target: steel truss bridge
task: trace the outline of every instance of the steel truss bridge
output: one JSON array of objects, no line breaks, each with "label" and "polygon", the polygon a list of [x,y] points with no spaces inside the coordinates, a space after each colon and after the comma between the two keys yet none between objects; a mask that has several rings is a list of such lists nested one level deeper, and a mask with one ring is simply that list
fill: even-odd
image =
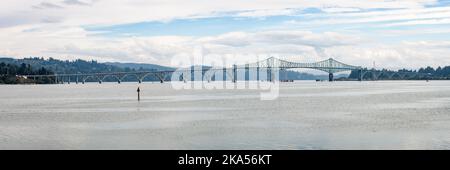
[{"label": "steel truss bridge", "polygon": [[[208,67],[210,68],[204,67],[198,68],[194,67],[188,68],[182,68],[173,70],[130,72],[91,73],[73,74],[36,75],[22,75],[25,77],[32,79],[37,79],[45,77],[54,79],[56,83],[73,82],[78,83],[84,83],[89,80],[97,81],[101,84],[106,78],[111,77],[115,78],[119,84],[127,77],[130,76],[135,77],[139,83],[142,83],[147,76],[154,76],[162,83],[167,80],[168,76],[171,75],[180,81],[197,80],[199,79],[194,79],[195,76],[200,76],[201,80],[214,81],[222,79],[223,81],[230,80],[233,82],[237,82],[238,78],[249,77],[251,73],[256,80],[269,81],[274,81],[278,80],[279,70],[283,70],[299,68],[303,68],[319,70],[329,73],[329,81],[333,81],[333,77],[335,73],[346,71],[351,71],[355,70],[359,71],[359,79],[361,82],[366,75],[372,75],[371,79],[376,80],[384,74],[383,72],[374,70],[363,70],[363,67],[350,65],[337,61],[332,58],[314,63],[306,63],[292,62],[271,57],[267,59],[253,63],[241,65],[234,65],[231,67]],[[411,77],[413,72],[395,72],[387,76],[391,77],[398,76],[402,78]],[[200,72],[200,75],[196,75],[196,72]]]}]

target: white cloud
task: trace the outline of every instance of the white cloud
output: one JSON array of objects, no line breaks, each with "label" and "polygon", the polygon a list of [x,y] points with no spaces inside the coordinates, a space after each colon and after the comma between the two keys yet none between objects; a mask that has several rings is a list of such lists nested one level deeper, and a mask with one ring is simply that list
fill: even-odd
[{"label": "white cloud", "polygon": [[[252,33],[240,32],[234,32],[216,36],[200,37],[178,36],[161,36],[145,37],[123,38],[105,38],[93,36],[89,36],[91,33],[77,27],[69,27],[62,29],[43,28],[22,32],[22,27],[11,28],[1,29],[4,34],[0,34],[0,39],[8,39],[12,40],[0,42],[0,45],[5,49],[17,51],[16,55],[20,57],[37,55],[41,55],[55,57],[61,57],[78,56],[86,59],[90,57],[98,58],[102,61],[108,60],[123,61],[149,62],[163,64],[168,64],[174,55],[181,53],[185,53],[192,54],[193,49],[203,46],[206,53],[212,53],[221,55],[226,54],[240,54],[244,53],[263,54],[283,53],[292,55],[304,53],[313,54],[317,48],[323,48],[335,46],[350,45],[360,41],[359,39],[337,33],[328,32],[319,34],[305,31],[265,31]],[[11,54],[11,52],[0,54],[3,55]]]},{"label": "white cloud", "polygon": [[[119,0],[23,0],[2,0],[0,3],[0,16],[8,16],[12,17],[26,13],[29,17],[36,16],[41,20],[50,17],[60,17],[65,18],[61,21],[67,25],[92,25],[105,24],[109,25],[129,23],[158,20],[165,21],[177,18],[184,18],[198,16],[208,16],[223,12],[242,11],[238,15],[247,16],[263,16],[279,14],[290,14],[294,9],[317,8],[332,10],[345,9],[357,9],[384,8],[394,9],[397,8],[418,9],[422,8],[425,4],[435,3],[435,0],[403,0],[393,1],[371,0],[362,1],[358,0],[329,1],[323,0],[310,1],[308,0],[282,0],[278,1],[268,0],[242,1],[238,0],[218,1],[213,1],[193,0],[189,1],[173,0],[129,0],[127,1]],[[33,8],[33,6],[39,8],[47,8],[45,11]]]},{"label": "white cloud", "polygon": [[286,22],[287,24],[302,25],[309,27],[315,27],[324,25],[343,24],[349,25],[356,24],[368,23],[387,22],[395,22],[393,23],[379,25],[385,27],[407,25],[432,24],[449,24],[446,20],[450,19],[450,7],[437,7],[433,8],[423,8],[401,9],[396,9],[385,11],[363,12],[340,13],[322,14],[317,14],[316,16],[312,16],[307,22],[303,21],[299,21],[293,20]]},{"label": "white cloud", "polygon": [[348,63],[353,63],[371,68],[372,68],[373,62],[376,62],[377,68],[385,68],[394,70],[403,68],[416,69],[420,67],[431,66],[435,67],[439,66],[450,65],[450,57],[447,56],[450,54],[449,42],[439,41],[408,41],[393,46],[391,45],[384,45],[380,44],[368,47],[364,46],[360,46],[356,47],[352,46],[347,46],[333,47],[326,49],[326,53]]},{"label": "white cloud", "polygon": [[439,49],[443,48],[444,50],[445,48],[450,49],[450,40],[448,41],[404,41],[403,44],[413,47],[422,48],[426,48]]},{"label": "white cloud", "polygon": [[450,24],[450,16],[449,18],[441,19],[430,19],[420,20],[408,21],[395,23],[389,24],[384,24],[383,26],[387,27],[396,26],[403,26],[420,25],[431,25],[446,24]]},{"label": "white cloud", "polygon": [[[201,46],[206,54],[276,54],[294,60],[312,62],[330,57],[334,57],[346,63],[367,66],[371,66],[374,60],[381,65],[388,67],[415,67],[427,65],[433,66],[450,63],[448,55],[450,51],[448,47],[448,42],[436,41],[411,41],[387,46],[371,36],[366,36],[362,33],[354,34],[332,31],[312,32],[307,29],[299,30],[290,29],[248,32],[233,32],[212,36],[164,36],[121,38],[111,38],[96,36],[97,32],[86,31],[82,26],[91,25],[112,25],[150,21],[168,21],[179,18],[197,18],[224,15],[230,15],[236,17],[262,17],[278,15],[295,15],[300,9],[317,8],[329,13],[324,16],[307,15],[308,21],[295,22],[313,27],[318,26],[329,26],[333,24],[346,24],[401,20],[412,20],[397,22],[387,26],[405,25],[436,24],[448,23],[450,7],[424,8],[424,5],[436,3],[436,0],[399,0],[395,1],[373,0],[362,1],[358,0],[329,1],[323,0],[284,0],[276,1],[268,0],[246,1],[235,0],[223,1],[212,1],[194,0],[190,1],[160,0],[2,0],[0,4],[0,38],[5,41],[0,41],[0,55],[17,57],[38,56],[45,56],[66,59],[78,58],[105,61],[141,62],[161,64],[170,64],[171,57],[180,53],[186,53],[191,54],[195,48]],[[362,12],[374,8],[392,9],[384,11]],[[414,36],[419,30],[415,30],[407,35]]]},{"label": "white cloud", "polygon": [[95,0],[65,0],[61,2],[67,5],[78,5],[87,6],[91,5],[95,2],[97,1]]},{"label": "white cloud", "polygon": [[41,2],[40,4],[32,6],[32,8],[37,9],[62,9],[63,7],[56,4],[51,3],[47,2]]},{"label": "white cloud", "polygon": [[298,10],[292,9],[277,9],[273,10],[256,10],[241,12],[237,14],[236,15],[236,16],[241,17],[260,17],[275,16],[286,15],[290,15],[297,14],[295,13],[299,11]]},{"label": "white cloud", "polygon": [[[215,54],[219,56],[236,55],[257,55],[263,58],[273,55],[286,59],[302,62],[312,62],[332,57],[349,64],[371,67],[373,61],[387,68],[397,69],[401,67],[412,68],[422,67],[426,65],[437,66],[446,63],[450,63],[450,58],[446,55],[450,54],[450,41],[407,41],[394,45],[385,45],[368,41],[363,37],[332,32],[316,33],[305,31],[265,31],[249,33],[245,32],[237,32],[214,36],[201,37],[179,36],[165,36],[122,38],[104,38],[88,36],[89,32],[75,28],[67,28],[67,31],[44,31],[37,34],[30,32],[22,33],[16,29],[10,29],[10,33],[16,32],[13,42],[18,41],[24,42],[23,48],[16,44],[9,42],[0,42],[0,46],[4,47],[0,55],[7,55],[28,56],[38,53],[44,56],[72,59],[79,58],[104,61],[140,62],[170,65],[174,56],[182,53],[192,55],[197,47],[203,47],[203,55]],[[217,60],[217,58],[209,58],[205,60]],[[1,38],[9,35],[0,34]]]},{"label": "white cloud", "polygon": [[322,11],[329,13],[336,13],[351,12],[358,12],[362,10],[358,8],[323,8]]}]

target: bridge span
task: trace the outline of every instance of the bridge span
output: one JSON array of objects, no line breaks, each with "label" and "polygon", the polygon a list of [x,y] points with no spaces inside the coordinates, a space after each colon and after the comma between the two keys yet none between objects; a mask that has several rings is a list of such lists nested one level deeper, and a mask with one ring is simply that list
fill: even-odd
[{"label": "bridge span", "polygon": [[[89,80],[97,81],[101,84],[106,78],[111,77],[115,78],[119,84],[127,77],[131,76],[135,77],[139,83],[142,83],[147,76],[154,76],[162,83],[167,80],[168,76],[172,76],[179,77],[180,81],[194,80],[195,72],[201,72],[201,80],[213,81],[223,79],[223,81],[230,80],[233,82],[237,82],[239,75],[237,74],[243,71],[247,76],[254,72],[256,80],[276,81],[280,70],[285,70],[289,69],[302,68],[313,69],[323,71],[329,73],[329,81],[333,81],[335,73],[346,71],[359,71],[359,81],[363,80],[364,76],[371,75],[374,81],[383,74],[373,70],[364,69],[360,66],[355,66],[343,63],[331,58],[322,61],[311,63],[306,63],[292,62],[271,57],[267,59],[253,63],[238,65],[234,65],[231,67],[202,67],[198,68],[194,67],[188,68],[182,68],[171,70],[140,71],[138,72],[115,72],[93,73],[67,74],[39,75],[22,75],[25,77],[35,79],[45,77],[54,79],[56,83],[73,82],[78,83],[84,83]],[[404,73],[396,72],[391,75],[391,77],[396,75],[402,77],[411,76],[411,73]]]}]

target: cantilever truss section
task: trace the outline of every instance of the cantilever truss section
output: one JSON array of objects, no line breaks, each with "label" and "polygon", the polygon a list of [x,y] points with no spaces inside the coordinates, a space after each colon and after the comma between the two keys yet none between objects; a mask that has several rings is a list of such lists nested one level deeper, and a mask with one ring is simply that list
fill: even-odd
[{"label": "cantilever truss section", "polygon": [[273,57],[268,58],[268,59],[254,63],[244,65],[236,66],[239,68],[247,67],[248,68],[274,68],[283,69],[302,68],[306,68],[319,70],[324,71],[328,73],[335,73],[345,71],[355,70],[359,70],[363,69],[359,66],[354,66],[346,64],[343,63],[338,61],[331,58],[326,60],[313,63],[304,63],[292,62],[275,58]]}]

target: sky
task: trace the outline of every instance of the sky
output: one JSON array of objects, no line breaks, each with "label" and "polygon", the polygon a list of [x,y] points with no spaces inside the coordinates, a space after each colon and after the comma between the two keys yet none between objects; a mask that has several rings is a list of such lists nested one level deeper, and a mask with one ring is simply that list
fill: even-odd
[{"label": "sky", "polygon": [[191,55],[200,55],[209,60],[219,60],[225,56],[245,60],[252,60],[256,55],[260,58],[267,58],[271,56],[298,62],[312,62],[333,58],[348,64],[369,67],[395,69],[450,65],[450,0],[286,0],[229,0],[225,1],[211,0],[1,0],[0,5],[0,56],[17,58],[30,57],[50,57],[67,60],[79,59],[96,60],[103,62],[126,62],[149,63],[172,66],[178,61],[185,60]]}]

